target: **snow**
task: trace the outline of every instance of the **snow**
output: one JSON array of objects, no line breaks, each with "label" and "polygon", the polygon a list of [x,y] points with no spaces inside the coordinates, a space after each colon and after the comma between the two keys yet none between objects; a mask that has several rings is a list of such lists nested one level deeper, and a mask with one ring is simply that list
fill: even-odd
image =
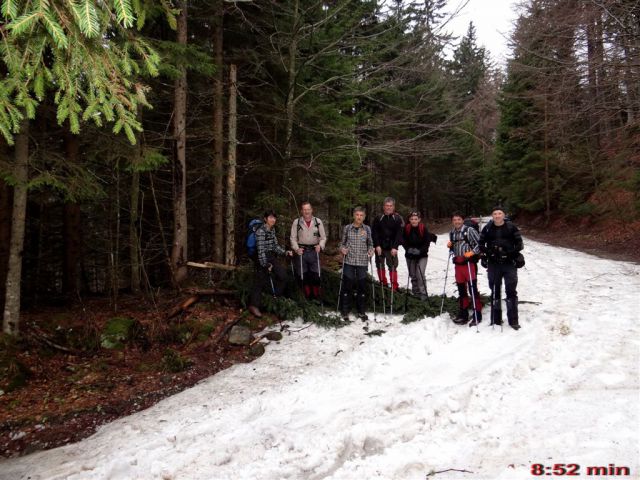
[{"label": "snow", "polygon": [[[532,479],[531,464],[577,464],[583,476],[588,466],[625,466],[631,468],[631,478],[640,478],[639,414],[640,340],[637,313],[640,300],[640,265],[609,260],[524,239],[527,264],[519,273],[521,331],[481,324],[479,334],[472,328],[455,326],[445,315],[403,326],[400,316],[378,315],[378,323],[370,322],[370,328],[387,331],[380,337],[366,337],[359,321],[339,330],[323,330],[314,326],[286,335],[281,342],[269,344],[265,355],[252,363],[235,366],[144,411],[108,424],[83,442],[0,462],[0,479],[311,479],[425,479],[429,472],[454,469],[471,472],[448,471],[427,478],[513,480]],[[428,259],[427,280],[431,293],[442,293],[447,255],[443,235]],[[485,271],[481,268],[480,291],[488,293]],[[453,272],[450,268],[447,294],[454,295]],[[406,280],[406,266],[402,263],[399,275]],[[292,323],[292,331],[305,325]]]}]

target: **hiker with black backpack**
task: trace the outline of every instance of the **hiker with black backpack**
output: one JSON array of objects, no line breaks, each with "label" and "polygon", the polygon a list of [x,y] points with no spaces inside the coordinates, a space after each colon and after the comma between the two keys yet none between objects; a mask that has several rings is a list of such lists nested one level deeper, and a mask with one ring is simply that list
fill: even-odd
[{"label": "hiker with black backpack", "polygon": [[[260,310],[262,292],[265,286],[269,285],[274,296],[280,295],[283,291],[286,280],[286,269],[275,261],[278,256],[293,256],[292,252],[285,249],[278,244],[275,232],[275,225],[277,220],[277,216],[274,211],[270,210],[264,212],[263,223],[255,229],[254,233],[255,239],[255,252],[253,256],[255,268],[255,273],[254,282],[250,296],[248,311],[257,318],[263,316]],[[247,243],[249,246],[249,239]]]},{"label": "hiker with black backpack", "polygon": [[[395,200],[391,197],[385,197],[383,204],[383,214],[375,218],[372,227],[372,236],[374,244],[376,256],[376,264],[378,277],[382,285],[386,287],[390,283],[393,291],[397,291],[399,287],[397,271],[398,265],[398,249],[402,242],[402,234],[404,226],[404,222],[401,216],[395,212]],[[389,271],[389,283],[387,280],[385,270],[385,261]]]},{"label": "hiker with black backpack", "polygon": [[421,217],[419,211],[412,211],[408,217],[408,221],[403,230],[403,243],[408,270],[412,286],[412,293],[417,296],[420,300],[424,301],[428,300],[425,275],[428,258],[429,247],[431,242],[437,243],[437,236],[429,232],[426,225],[421,221]]},{"label": "hiker with black backpack", "polygon": [[521,233],[515,224],[505,219],[505,213],[502,206],[495,206],[492,211],[492,220],[483,228],[479,242],[483,254],[482,265],[488,269],[489,286],[492,293],[491,318],[491,325],[502,325],[501,291],[503,279],[505,285],[506,295],[507,317],[510,326],[516,330],[520,329],[518,314],[518,299],[516,290],[518,281],[517,268],[524,266],[524,258],[520,252],[524,247]]},{"label": "hiker with black backpack", "polygon": [[301,203],[301,216],[293,221],[290,234],[291,249],[299,256],[294,262],[297,276],[300,280],[305,298],[310,299],[319,299],[321,294],[320,289],[320,264],[319,255],[322,250],[324,250],[327,238],[323,224],[321,220],[313,215],[313,209],[309,201]]},{"label": "hiker with black backpack", "polygon": [[339,301],[341,313],[344,320],[348,320],[351,307],[354,287],[356,291],[356,298],[357,316],[363,321],[367,321],[365,300],[366,296],[366,282],[369,259],[374,253],[373,241],[370,227],[363,223],[366,216],[365,208],[357,206],[353,211],[353,222],[344,227],[339,251],[344,255],[342,276],[344,284],[341,288]]},{"label": "hiker with black backpack", "polygon": [[[465,225],[463,216],[457,212],[452,215],[452,229],[449,234],[449,241],[447,245],[451,252],[452,261],[455,266],[455,277],[459,295],[459,311],[454,323],[462,325],[467,323],[471,326],[475,326],[482,321],[482,305],[477,285],[477,264],[480,252],[479,234],[476,228]],[[469,312],[470,306],[474,316],[469,323]]]}]

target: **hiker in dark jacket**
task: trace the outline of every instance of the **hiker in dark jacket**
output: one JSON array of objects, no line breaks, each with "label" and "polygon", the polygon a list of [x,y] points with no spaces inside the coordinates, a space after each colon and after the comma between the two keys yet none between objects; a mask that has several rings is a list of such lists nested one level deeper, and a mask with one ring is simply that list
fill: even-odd
[{"label": "hiker in dark jacket", "polygon": [[518,314],[518,300],[516,288],[518,280],[516,263],[521,256],[519,252],[524,248],[521,233],[515,224],[505,220],[505,212],[501,206],[495,206],[492,211],[492,220],[484,227],[480,236],[479,244],[484,256],[483,265],[488,267],[488,279],[492,294],[491,319],[491,324],[502,325],[501,292],[502,282],[504,278],[506,294],[507,318],[510,326],[516,330],[520,329]]},{"label": "hiker in dark jacket", "polygon": [[[469,308],[471,305],[474,314],[469,326],[474,326],[482,320],[482,304],[477,285],[477,263],[480,253],[479,234],[475,228],[465,225],[463,217],[460,213],[453,213],[452,218],[453,229],[449,233],[450,238],[447,245],[452,253],[452,260],[455,266],[455,276],[459,294],[459,312],[454,322],[461,325],[469,322]],[[475,298],[475,305],[472,305],[472,298]]]},{"label": "hiker in dark jacket", "polygon": [[420,212],[414,211],[408,215],[408,221],[403,230],[403,238],[402,243],[405,250],[405,256],[412,286],[412,293],[417,296],[422,300],[427,300],[427,295],[426,278],[425,274],[428,258],[428,251],[431,242],[436,243],[437,236],[429,232],[425,224],[421,220]]},{"label": "hiker in dark jacket", "polygon": [[398,261],[397,253],[398,249],[402,242],[402,234],[404,226],[404,222],[401,216],[395,212],[395,201],[391,196],[384,199],[383,208],[383,214],[375,218],[372,227],[372,234],[376,255],[376,264],[379,281],[386,287],[388,283],[385,272],[385,260],[389,271],[389,279],[393,290],[398,290],[398,277],[397,273]]},{"label": "hiker in dark jacket", "polygon": [[257,317],[261,317],[262,313],[260,311],[262,290],[268,285],[273,295],[276,296],[281,294],[286,281],[286,269],[276,262],[276,257],[286,255],[291,256],[292,252],[286,250],[278,244],[275,232],[275,226],[277,219],[276,214],[271,210],[264,213],[264,223],[255,231],[257,255],[257,259],[255,265],[255,275],[253,287],[251,292],[248,311]]}]

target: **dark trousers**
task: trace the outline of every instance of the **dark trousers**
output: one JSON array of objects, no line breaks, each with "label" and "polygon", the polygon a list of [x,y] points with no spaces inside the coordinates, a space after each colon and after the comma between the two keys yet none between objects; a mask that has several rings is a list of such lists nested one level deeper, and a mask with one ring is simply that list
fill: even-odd
[{"label": "dark trousers", "polygon": [[365,313],[366,285],[366,281],[368,266],[356,266],[345,264],[343,271],[343,283],[341,297],[341,313],[348,314],[351,308],[354,289],[356,290],[356,305],[358,313]]},{"label": "dark trousers", "polygon": [[385,261],[388,268],[390,272],[397,271],[398,265],[399,264],[398,255],[395,256],[391,255],[391,250],[382,250],[382,255],[375,255],[375,261],[377,270],[385,270]]},{"label": "dark trousers", "polygon": [[296,275],[303,285],[320,285],[319,266],[319,255],[314,248],[304,248],[303,256],[294,255],[293,259]]},{"label": "dark trousers", "polygon": [[[286,270],[280,265],[274,262],[270,273],[267,269],[260,267],[256,262],[255,267],[255,273],[253,287],[250,295],[249,304],[259,308],[261,307],[261,297],[262,293],[266,288],[270,294],[281,295],[284,289],[286,282]],[[273,282],[273,291],[272,288],[271,282]]]},{"label": "dark trousers", "polygon": [[488,268],[488,274],[489,286],[492,292],[492,298],[491,315],[492,323],[498,323],[502,320],[501,297],[502,282],[504,281],[506,294],[507,316],[509,323],[513,325],[518,324],[518,299],[516,290],[518,279],[516,267],[510,263],[489,263]]}]

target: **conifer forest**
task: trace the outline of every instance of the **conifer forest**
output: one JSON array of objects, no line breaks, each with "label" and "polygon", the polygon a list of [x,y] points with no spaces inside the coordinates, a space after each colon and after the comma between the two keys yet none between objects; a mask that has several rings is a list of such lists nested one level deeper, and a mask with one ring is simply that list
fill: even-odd
[{"label": "conifer forest", "polygon": [[509,58],[499,65],[479,42],[473,21],[463,36],[453,36],[447,24],[458,3],[444,0],[113,0],[2,0],[0,59],[0,298],[3,314],[3,344],[25,349],[11,340],[30,330],[22,313],[53,305],[74,305],[92,298],[105,298],[113,316],[125,294],[154,305],[189,281],[187,262],[207,262],[234,267],[246,263],[245,241],[248,222],[270,208],[278,213],[278,237],[284,246],[302,201],[309,200],[325,226],[333,249],[356,204],[379,213],[384,197],[395,196],[400,214],[419,209],[427,223],[448,218],[453,210],[477,217],[499,202],[516,218],[546,226],[559,219],[578,229],[606,221],[610,228],[640,228],[640,8],[639,0],[525,0],[509,35]]}]

